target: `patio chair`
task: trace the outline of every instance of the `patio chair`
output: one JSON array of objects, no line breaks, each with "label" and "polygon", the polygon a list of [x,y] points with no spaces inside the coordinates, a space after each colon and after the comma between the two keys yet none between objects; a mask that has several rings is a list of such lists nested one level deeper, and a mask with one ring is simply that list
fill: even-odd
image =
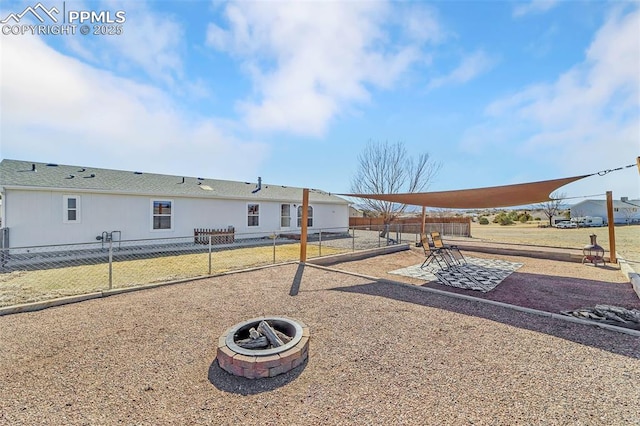
[{"label": "patio chair", "polygon": [[421,234],[421,239],[422,247],[426,257],[424,262],[420,267],[421,269],[429,265],[434,259],[441,269],[448,269],[451,265],[451,261],[447,257],[444,250],[434,247],[428,240],[426,234]]},{"label": "patio chair", "polygon": [[459,249],[457,245],[448,245],[444,244],[439,232],[431,232],[431,238],[433,242],[435,248],[443,251],[449,258],[454,265],[458,265],[467,264],[466,260],[463,255]]}]

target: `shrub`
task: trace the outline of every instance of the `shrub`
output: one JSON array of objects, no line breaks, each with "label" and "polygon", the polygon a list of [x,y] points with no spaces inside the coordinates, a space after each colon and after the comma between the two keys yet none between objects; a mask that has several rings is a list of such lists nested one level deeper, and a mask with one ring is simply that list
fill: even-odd
[{"label": "shrub", "polygon": [[506,225],[510,225],[514,223],[512,219],[507,216],[505,216],[500,219],[498,223],[503,226]]},{"label": "shrub", "polygon": [[531,215],[527,213],[522,213],[524,214],[519,215],[517,219],[518,220],[522,223],[525,223],[533,219]]},{"label": "shrub", "polygon": [[501,225],[510,225],[514,223],[514,221],[518,219],[518,215],[515,211],[511,211],[509,212],[502,212],[497,215],[494,219],[494,223],[497,223]]},{"label": "shrub", "polygon": [[484,217],[484,216],[479,218],[479,224],[482,225],[488,225],[489,223],[488,217]]}]

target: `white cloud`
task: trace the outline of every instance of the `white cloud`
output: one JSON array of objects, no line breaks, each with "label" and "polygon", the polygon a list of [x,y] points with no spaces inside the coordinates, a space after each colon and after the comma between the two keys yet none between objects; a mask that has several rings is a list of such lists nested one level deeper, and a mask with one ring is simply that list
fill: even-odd
[{"label": "white cloud", "polygon": [[539,14],[544,13],[550,10],[558,4],[557,0],[532,0],[529,2],[518,3],[514,8],[513,13],[513,17],[520,17],[525,16],[531,14]]},{"label": "white cloud", "polygon": [[[81,58],[102,68],[118,70],[121,74],[130,75],[141,70],[153,80],[174,88],[183,77],[184,31],[181,25],[171,17],[163,15],[150,9],[144,1],[135,2],[117,0],[100,2],[98,7],[83,7],[87,9],[107,10],[114,13],[120,10],[125,12],[126,20],[122,25],[122,34],[109,36],[65,37],[68,49]],[[72,2],[73,8],[80,8],[79,4]]]},{"label": "white cloud", "polygon": [[98,70],[53,50],[36,37],[3,37],[2,56],[2,78],[0,82],[2,118],[1,116],[1,157],[38,161],[50,161],[66,164],[80,163],[93,166],[214,177],[220,176],[241,180],[253,175],[269,152],[263,143],[239,141],[230,136],[226,125],[203,117],[190,116],[174,107],[176,103],[167,93],[151,86],[139,84],[104,71]]},{"label": "white cloud", "polygon": [[[534,85],[505,98],[497,100],[487,107],[488,122],[480,128],[503,129],[502,141],[505,147],[512,146],[520,140],[519,153],[524,160],[552,164],[569,174],[580,174],[621,166],[633,161],[640,151],[640,10],[635,8],[625,13],[620,9],[615,10],[596,34],[586,53],[584,61],[576,65],[561,75],[553,82]],[[619,184],[632,196],[636,196],[640,193],[638,177],[628,179]],[[471,129],[462,148],[482,149],[477,138],[477,129]]]},{"label": "white cloud", "polygon": [[[323,134],[330,120],[352,105],[369,101],[372,88],[387,88],[392,86],[407,69],[424,55],[421,51],[425,43],[436,42],[442,38],[442,33],[433,14],[426,8],[417,9],[415,5],[408,5],[414,13],[398,14],[403,17],[402,22],[390,22],[391,7],[401,7],[381,2],[256,2],[228,3],[224,12],[230,28],[225,29],[214,23],[209,24],[207,36],[208,46],[229,52],[241,61],[254,86],[255,96],[238,103],[238,107],[249,126],[255,129],[280,130],[315,136]],[[401,31],[402,43],[396,43],[390,29],[389,25],[397,25]],[[427,23],[420,28],[416,20],[421,15]]]},{"label": "white cloud", "polygon": [[454,85],[463,84],[471,80],[481,74],[489,70],[493,67],[495,60],[489,57],[485,52],[480,50],[468,56],[464,57],[462,61],[458,67],[445,76],[435,78],[430,81],[427,87],[429,89],[433,89],[448,85]]}]

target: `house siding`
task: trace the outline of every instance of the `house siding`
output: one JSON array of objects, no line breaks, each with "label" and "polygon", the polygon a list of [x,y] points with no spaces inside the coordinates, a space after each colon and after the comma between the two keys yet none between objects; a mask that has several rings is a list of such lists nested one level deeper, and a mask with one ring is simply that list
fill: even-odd
[{"label": "house siding", "polygon": [[[229,200],[170,196],[133,195],[54,190],[29,190],[5,189],[5,214],[3,226],[9,227],[11,247],[18,247],[96,242],[96,238],[104,232],[121,231],[121,240],[182,237],[192,236],[195,228],[226,228],[233,225],[237,234],[253,233],[252,237],[268,235],[280,229],[280,205],[288,202],[259,200],[260,208],[260,227],[247,227],[247,202],[255,202],[248,199]],[[310,230],[325,228],[348,228],[348,204],[311,203],[314,209],[313,226]],[[152,230],[151,200],[172,200],[172,230]],[[80,202],[80,221],[76,223],[64,223],[63,218],[64,207],[63,202],[65,195],[79,196]],[[292,213],[292,226],[295,225],[295,217]],[[293,226],[289,230],[299,229]]]}]

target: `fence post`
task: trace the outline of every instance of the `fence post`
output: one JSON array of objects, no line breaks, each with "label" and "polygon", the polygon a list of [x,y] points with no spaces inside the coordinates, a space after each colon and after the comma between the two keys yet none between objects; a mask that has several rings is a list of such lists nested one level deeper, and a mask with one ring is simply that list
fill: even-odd
[{"label": "fence post", "polygon": [[355,235],[356,227],[353,228],[352,245],[352,252],[355,252]]},{"label": "fence post", "polygon": [[109,255],[109,272],[108,276],[109,280],[109,290],[113,289],[112,288],[112,265],[113,261],[112,240],[113,239],[109,238],[109,247],[108,251]]},{"label": "fence post", "polygon": [[273,235],[273,264],[277,263],[276,262],[276,243],[277,233],[274,232]]},{"label": "fence post", "polygon": [[212,237],[211,233],[208,237],[208,274],[211,275],[212,271]]},{"label": "fence post", "polygon": [[322,246],[322,231],[320,228],[319,233],[319,255],[321,258],[322,254],[321,252]]}]

